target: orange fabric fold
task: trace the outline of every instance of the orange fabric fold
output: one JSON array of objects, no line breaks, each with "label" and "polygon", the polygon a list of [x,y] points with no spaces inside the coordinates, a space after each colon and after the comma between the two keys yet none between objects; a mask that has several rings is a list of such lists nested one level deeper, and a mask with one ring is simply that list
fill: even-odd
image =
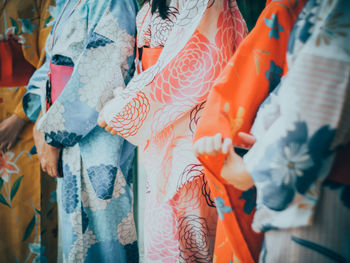
[{"label": "orange fabric fold", "polygon": [[[237,136],[239,131],[249,132],[256,115],[258,108],[271,91],[277,87],[280,79],[287,72],[286,55],[290,33],[299,13],[305,4],[306,0],[283,0],[267,2],[268,4],[260,16],[254,28],[241,44],[217,80],[215,85],[210,92],[203,114],[199,122],[195,136],[194,141],[204,137],[211,136],[221,133],[224,138],[232,138],[235,146],[244,146]],[[219,176],[225,159],[224,155],[216,156],[199,156],[200,160],[206,168],[206,175],[210,183],[210,187],[215,200],[219,215],[215,249],[214,253],[216,262],[257,262],[263,236],[254,232],[251,228],[251,223],[254,215],[255,207],[254,189],[244,192],[238,191]]]},{"label": "orange fabric fold", "polygon": [[145,70],[156,64],[157,61],[163,48],[162,47],[152,48],[143,47],[142,50],[142,60],[141,58],[142,64],[142,69]]}]

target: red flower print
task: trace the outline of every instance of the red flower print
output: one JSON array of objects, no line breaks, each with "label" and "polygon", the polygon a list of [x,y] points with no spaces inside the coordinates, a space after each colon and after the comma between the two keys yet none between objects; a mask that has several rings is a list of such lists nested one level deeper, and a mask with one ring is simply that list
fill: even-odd
[{"label": "red flower print", "polygon": [[148,260],[155,261],[161,260],[162,262],[169,263],[176,263],[179,256],[179,250],[178,235],[176,232],[177,226],[176,217],[171,206],[167,203],[163,204],[152,205],[153,207],[148,207],[145,220],[145,233],[146,257]]},{"label": "red flower print", "polygon": [[149,101],[144,93],[141,90],[137,95],[137,97],[132,99],[123,109],[122,111],[115,116],[111,122],[113,129],[121,136],[125,138],[136,135],[136,134],[142,125],[148,114],[150,107]]},{"label": "red flower print", "polygon": [[18,173],[19,171],[19,169],[14,162],[11,162],[12,157],[13,159],[14,153],[12,152],[8,152],[4,153],[0,152],[0,176],[4,181],[8,182],[9,178],[9,175],[13,173]]},{"label": "red flower print", "polygon": [[195,104],[201,102],[206,98],[214,80],[220,72],[222,64],[218,48],[214,45],[203,35],[196,31],[184,48],[179,53],[164,69],[161,73],[157,75],[151,85],[151,96],[152,100],[165,103],[184,101],[189,101]]},{"label": "red flower print", "polygon": [[225,8],[224,10],[219,16],[217,24],[218,30],[215,40],[217,47],[220,48],[224,62],[227,63],[227,62],[233,54],[235,49],[236,49],[236,45],[229,44],[235,39],[235,36],[234,23],[231,13],[230,9],[228,8],[228,4],[226,0],[225,3]]}]

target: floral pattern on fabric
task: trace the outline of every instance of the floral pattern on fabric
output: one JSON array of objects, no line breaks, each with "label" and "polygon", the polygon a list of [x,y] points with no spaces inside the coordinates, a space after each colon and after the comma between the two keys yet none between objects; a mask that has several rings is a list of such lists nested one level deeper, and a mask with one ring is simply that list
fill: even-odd
[{"label": "floral pattern on fabric", "polygon": [[[216,221],[216,213],[202,169],[191,148],[193,132],[197,128],[193,117],[197,119],[201,116],[200,110],[216,78],[234,52],[247,30],[235,0],[214,1],[202,0],[172,0],[170,4],[170,19],[162,20],[158,13],[152,14],[148,2],[144,5],[137,18],[138,28],[138,47],[164,47],[156,64],[134,76],[125,90],[120,93],[116,91],[116,97],[106,104],[102,112],[107,122],[117,133],[139,147],[144,158],[146,171],[148,175],[146,203],[145,228],[145,262],[211,262]],[[161,34],[155,32],[161,28],[166,30]],[[193,116],[197,108],[197,115]]]},{"label": "floral pattern on fabric", "polygon": [[[198,121],[198,126],[194,135],[194,141],[204,137],[211,136],[221,133],[223,138],[231,138],[236,146],[245,147],[237,135],[240,131],[249,132],[259,107],[269,93],[277,89],[281,79],[287,69],[285,54],[287,50],[290,33],[296,20],[306,1],[268,1],[266,6],[253,29],[238,47],[235,53],[217,78]],[[251,227],[256,207],[256,190],[253,188],[243,192],[230,185],[220,176],[225,160],[224,154],[216,156],[198,156],[204,167],[204,171],[219,214],[214,253],[214,262],[258,262],[263,236],[253,231]],[[272,120],[276,114],[266,113]]]},{"label": "floral pattern on fabric", "polygon": [[[122,263],[131,258],[138,260],[138,251],[136,239],[134,234],[126,241],[125,232],[135,233],[134,219],[129,215],[132,211],[132,195],[128,179],[135,148],[119,136],[113,136],[97,125],[97,117],[102,105],[112,98],[114,89],[125,86],[133,72],[134,49],[136,28],[135,21],[137,9],[137,1],[123,0],[86,1],[72,0],[65,3],[46,44],[48,62],[60,55],[59,65],[71,61],[74,66],[72,74],[62,92],[38,122],[38,129],[44,133],[48,143],[62,148],[63,178],[58,179],[57,199],[60,211],[59,221],[61,226],[62,248],[62,257],[65,262],[114,262],[116,257]],[[45,87],[49,63],[45,63],[34,75],[30,81],[25,99],[30,102],[25,109],[28,114],[36,109],[44,109]]]},{"label": "floral pattern on fabric", "polygon": [[[0,250],[0,262],[51,262],[56,260],[57,252],[57,212],[55,194],[56,181],[41,173],[39,160],[31,151],[34,145],[32,134],[33,124],[29,122],[23,110],[22,101],[25,90],[25,86],[17,87],[17,84],[3,84],[3,79],[0,75],[0,123],[13,114],[26,121],[26,125],[19,135],[15,145],[8,151],[0,152],[0,223],[1,227]],[[44,48],[46,39],[51,29],[52,21],[60,1],[42,0],[29,0],[25,1],[17,0],[0,0],[0,43],[6,45],[9,38],[14,40],[11,45],[19,43],[17,52],[22,54],[23,63],[32,69],[40,67],[45,59],[45,52]],[[30,77],[30,72],[22,72],[22,68],[13,68],[14,79],[23,78],[22,74],[29,73],[25,78]],[[4,49],[1,49],[0,60],[3,60]],[[7,67],[5,62],[3,69]],[[14,54],[18,58],[18,54]]]},{"label": "floral pattern on fabric", "polygon": [[[257,142],[245,157],[245,162],[255,182],[257,189],[257,210],[254,221],[253,226],[257,231],[267,231],[275,229],[288,229],[304,226],[313,226],[315,210],[325,188],[322,184],[330,172],[335,154],[340,146],[348,144],[349,139],[346,135],[349,131],[349,118],[345,113],[349,98],[350,53],[347,44],[350,40],[350,32],[343,27],[340,35],[338,27],[333,29],[332,23],[344,25],[350,13],[350,4],[346,1],[316,1],[308,1],[296,22],[290,38],[287,57],[289,71],[280,84],[279,88],[272,93],[272,99],[261,108],[257,116],[253,129]],[[273,119],[267,116],[266,112],[275,112]],[[330,207],[322,207],[322,211],[326,211]]]}]

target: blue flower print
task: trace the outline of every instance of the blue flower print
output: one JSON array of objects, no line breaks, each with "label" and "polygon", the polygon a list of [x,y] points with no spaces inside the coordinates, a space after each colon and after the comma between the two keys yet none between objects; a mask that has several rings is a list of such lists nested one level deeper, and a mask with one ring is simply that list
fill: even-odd
[{"label": "blue flower print", "polygon": [[91,183],[95,191],[97,196],[101,199],[106,200],[111,199],[113,194],[115,179],[116,181],[117,168],[111,165],[104,165],[102,164],[98,166],[89,167],[87,170]]},{"label": "blue flower print", "polygon": [[241,199],[242,199],[246,201],[244,207],[244,212],[247,214],[251,214],[256,205],[256,188],[252,188],[246,191],[242,192],[242,195],[238,198]]},{"label": "blue flower print", "polygon": [[252,171],[252,175],[257,183],[263,184],[262,198],[263,204],[272,209],[278,211],[285,209],[293,200],[296,192],[300,194],[305,194],[313,183],[318,179],[319,171],[322,167],[322,162],[331,154],[330,147],[335,131],[328,126],[324,126],[315,132],[313,136],[309,137],[308,128],[305,122],[297,121],[293,129],[287,132],[287,135],[268,147],[266,153],[258,166],[260,168],[256,171]]},{"label": "blue flower print", "polygon": [[62,145],[67,147],[71,147],[75,145],[82,137],[82,135],[78,135],[75,133],[70,133],[66,131],[57,131],[57,134],[56,132],[52,132],[49,134],[45,134],[45,138],[47,143],[55,147],[59,147]]},{"label": "blue flower print", "polygon": [[275,64],[273,60],[271,60],[269,70],[266,71],[265,74],[266,77],[269,82],[269,93],[273,91],[278,85],[280,82],[281,77],[283,72],[282,68]]},{"label": "blue flower print", "polygon": [[21,30],[22,28],[22,33],[29,34],[33,34],[33,32],[37,27],[38,25],[37,24],[33,24],[31,23],[31,19],[26,18],[24,19],[19,18],[19,19],[22,24]]},{"label": "blue flower print", "polygon": [[54,55],[51,60],[52,64],[65,66],[74,67],[74,63],[72,59],[66,56],[58,55]]},{"label": "blue flower print", "polygon": [[87,46],[87,49],[97,48],[102,46],[102,47],[107,45],[108,44],[113,43],[113,41],[97,33],[93,32],[90,37],[89,42]]},{"label": "blue flower print", "polygon": [[272,29],[269,32],[269,37],[272,38],[279,39],[279,32],[283,32],[284,30],[284,28],[278,23],[278,19],[276,14],[272,14],[271,19],[265,18],[265,22],[266,26],[267,26]]},{"label": "blue flower print", "polygon": [[[271,171],[273,180],[279,185],[284,184],[284,185],[295,184],[297,177],[303,176],[305,170],[306,170],[313,166],[313,162],[309,153],[309,151],[306,143],[302,144],[291,142],[291,143],[282,147],[280,154],[271,164]],[[280,177],[282,173],[285,176]]]},{"label": "blue flower print", "polygon": [[295,195],[295,191],[292,185],[279,185],[272,181],[267,184],[264,188],[262,194],[262,201],[264,205],[273,210],[277,211],[281,211],[283,210],[292,202]]},{"label": "blue flower print", "polygon": [[331,143],[335,135],[335,129],[331,129],[327,124],[315,132],[313,136],[309,139],[308,144],[310,155],[314,164],[310,169],[304,171],[304,175],[298,178],[296,184],[296,189],[300,194],[305,194],[311,185],[318,177],[319,171],[322,167],[323,162],[333,151],[330,150]]},{"label": "blue flower print", "polygon": [[63,184],[62,195],[63,196],[65,197],[62,199],[62,204],[65,211],[67,214],[73,213],[76,208],[78,204],[78,196],[77,191],[78,193],[77,181],[76,176],[72,174],[70,170],[68,165],[65,165],[63,171],[64,176],[62,180],[63,180]]},{"label": "blue flower print", "polygon": [[294,26],[290,35],[288,46],[288,53],[293,53],[296,42],[296,40],[300,40],[300,42],[304,43],[308,40],[311,35],[311,32],[314,26],[317,19],[318,5],[320,4],[313,0],[308,0],[303,9],[300,13],[297,20],[294,25]]},{"label": "blue flower print", "polygon": [[215,198],[214,200],[217,208],[218,214],[221,220],[223,220],[225,216],[224,217],[224,213],[228,213],[232,212],[232,208],[228,206],[226,206],[223,198],[219,196],[220,197]]}]

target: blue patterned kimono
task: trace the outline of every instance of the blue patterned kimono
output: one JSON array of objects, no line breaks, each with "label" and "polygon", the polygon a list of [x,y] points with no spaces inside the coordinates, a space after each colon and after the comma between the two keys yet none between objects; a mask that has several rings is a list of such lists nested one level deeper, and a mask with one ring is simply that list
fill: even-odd
[{"label": "blue patterned kimono", "polygon": [[289,42],[287,58],[289,71],[276,90],[272,93],[261,107],[256,118],[253,129],[257,142],[244,158],[245,163],[254,180],[257,190],[257,208],[253,224],[255,230],[265,232],[265,242],[261,254],[261,262],[349,262],[350,255],[350,186],[340,182],[331,181],[329,177],[334,158],[342,147],[349,147],[350,139],[350,116],[349,112],[350,96],[350,0],[309,0],[295,23]]},{"label": "blue patterned kimono", "polygon": [[124,87],[132,75],[136,28],[135,20],[138,7],[136,0],[68,0],[62,8],[61,14],[57,17],[53,30],[46,43],[47,61],[33,76],[28,86],[28,90],[23,102],[26,113],[31,120],[35,120],[44,104],[47,77],[50,60],[60,65],[70,65],[74,67],[72,75],[59,97],[38,122],[38,129],[45,134],[48,144],[63,148],[62,157],[63,178],[58,179],[57,197],[59,208],[59,222],[64,262],[138,262],[138,251],[132,207],[132,196],[130,175],[131,165],[134,155],[134,147],[121,137],[113,136],[101,128],[96,126],[96,120],[103,104],[113,97],[113,89]]}]

